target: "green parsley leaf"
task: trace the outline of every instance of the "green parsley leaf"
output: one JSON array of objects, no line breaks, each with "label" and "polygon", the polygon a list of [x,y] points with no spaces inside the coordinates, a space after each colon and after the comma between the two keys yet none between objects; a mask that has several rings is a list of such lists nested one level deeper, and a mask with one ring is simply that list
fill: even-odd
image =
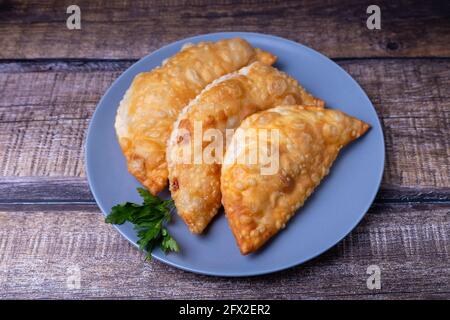
[{"label": "green parsley leaf", "polygon": [[164,253],[172,251],[179,252],[179,247],[176,241],[170,235],[165,225],[171,221],[171,211],[174,205],[172,200],[163,200],[142,188],[137,188],[138,192],[144,201],[141,205],[133,203],[127,202],[115,206],[111,209],[111,213],[104,219],[106,223],[116,224],[120,225],[128,221],[133,224],[139,239],[137,242],[141,250],[147,251],[146,259],[151,259],[151,253],[154,248],[159,246]]},{"label": "green parsley leaf", "polygon": [[143,188],[137,188],[137,190],[140,195],[144,200],[144,204],[149,205],[157,205],[163,203],[163,202],[159,197],[155,196],[154,196],[147,190]]},{"label": "green parsley leaf", "polygon": [[131,219],[131,215],[132,217],[138,210],[139,212],[139,206],[132,203],[127,202],[114,206],[112,209],[110,214],[106,217],[106,221],[107,223],[118,224],[122,224],[126,221]]},{"label": "green parsley leaf", "polygon": [[178,252],[179,250],[178,244],[177,243],[170,235],[167,231],[168,230],[164,228],[162,232],[163,238],[163,239],[160,245],[161,250],[165,253],[169,251],[171,251]]}]

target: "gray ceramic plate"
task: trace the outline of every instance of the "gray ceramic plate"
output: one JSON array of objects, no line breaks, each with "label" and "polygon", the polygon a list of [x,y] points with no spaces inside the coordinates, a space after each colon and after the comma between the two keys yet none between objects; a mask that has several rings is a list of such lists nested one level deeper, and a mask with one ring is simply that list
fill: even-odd
[{"label": "gray ceramic plate", "polygon": [[[181,246],[181,253],[165,255],[157,249],[153,254],[154,258],[173,266],[186,270],[203,274],[225,276],[246,276],[263,274],[282,270],[302,263],[322,253],[336,244],[357,225],[369,208],[379,188],[384,166],[384,143],[381,125],[374,108],[361,87],[339,66],[318,52],[297,43],[277,37],[261,34],[236,32],[203,35],[182,40],[164,47],[141,59],[122,74],[111,86],[99,103],[90,124],[86,144],[86,166],[88,179],[93,195],[104,214],[108,214],[112,206],[125,201],[142,202],[135,189],[140,185],[128,172],[124,158],[117,142],[113,126],[117,108],[122,97],[136,74],[149,70],[161,64],[164,59],[176,53],[186,42],[214,41],[225,38],[241,37],[249,41],[252,45],[270,51],[279,57],[276,67],[295,77],[308,91],[326,101],[328,108],[337,108],[370,124],[372,128],[366,135],[343,150],[334,164],[331,172],[284,229],[259,252],[241,257],[223,213],[219,214],[203,236],[192,235],[180,219],[176,217],[169,227],[170,231]],[[117,227],[120,233],[132,243],[136,245],[136,235],[129,223]],[[167,190],[160,194],[167,199],[170,195]]]}]

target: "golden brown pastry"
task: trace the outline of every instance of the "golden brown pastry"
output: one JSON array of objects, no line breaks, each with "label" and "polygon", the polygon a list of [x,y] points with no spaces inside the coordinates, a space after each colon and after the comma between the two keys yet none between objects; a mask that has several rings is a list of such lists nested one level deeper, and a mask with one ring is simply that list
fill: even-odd
[{"label": "golden brown pastry", "polygon": [[211,42],[207,42],[186,46],[178,53],[164,62],[162,66],[149,72],[141,73],[136,76],[121,102],[117,112],[115,127],[119,142],[128,164],[128,169],[151,193],[156,194],[166,186],[168,174],[165,155],[167,139],[180,110],[208,84],[220,76],[237,70],[255,61],[261,61],[271,65],[277,58],[267,52],[254,48],[245,40],[237,38]]},{"label": "golden brown pastry", "polygon": [[[235,73],[226,75],[216,80],[199,94],[180,114],[174,126],[168,145],[167,153],[169,173],[169,186],[178,212],[193,233],[201,233],[218,211],[221,205],[220,174],[222,160],[219,153],[215,157],[208,157],[213,153],[210,143],[218,143],[225,149],[226,145],[225,141],[226,129],[235,129],[245,117],[259,111],[283,104],[302,104],[323,107],[324,102],[313,97],[302,88],[296,80],[268,65],[259,62],[255,62]],[[220,141],[211,138],[211,142],[204,140],[195,151],[193,138],[195,126],[202,129],[203,134],[207,135],[210,129],[218,129],[220,136]],[[200,161],[194,161],[194,152],[201,155]],[[190,157],[184,158],[184,155],[190,153]]]},{"label": "golden brown pastry", "polygon": [[[222,168],[221,180],[222,200],[227,218],[240,250],[244,255],[255,251],[280,230],[302,205],[328,173],[332,164],[342,147],[364,134],[370,126],[339,111],[299,106],[281,106],[255,114],[244,120],[239,129],[244,133],[257,128],[256,135],[260,136],[264,129],[279,131],[279,167],[275,174],[261,175],[261,163],[249,165],[238,161],[245,154],[251,152],[256,144],[246,143],[234,147],[234,140],[227,151]],[[275,145],[275,139],[271,140],[271,134],[262,140],[269,144]],[[238,139],[235,133],[233,140]]]}]

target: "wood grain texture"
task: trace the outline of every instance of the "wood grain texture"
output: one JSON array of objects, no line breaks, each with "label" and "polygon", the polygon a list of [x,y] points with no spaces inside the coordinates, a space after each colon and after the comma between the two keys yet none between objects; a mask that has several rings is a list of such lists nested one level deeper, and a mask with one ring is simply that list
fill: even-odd
[{"label": "wood grain texture", "polygon": [[[366,8],[374,2],[353,0],[311,1],[201,0],[165,1],[96,1],[78,0],[82,13],[82,30],[69,31],[66,27],[66,8],[72,2],[44,0],[0,0],[0,166],[0,298],[140,298],[321,299],[325,298],[342,299],[399,299],[450,298],[450,129],[450,1],[380,1],[382,30],[368,30]],[[358,227],[336,246],[312,261],[285,271],[265,276],[237,279],[203,276],[181,271],[158,262],[144,262],[144,255],[129,243],[111,226],[106,224],[89,190],[84,171],[84,143],[90,119],[100,98],[115,79],[136,60],[166,44],[189,36],[218,31],[249,31],[278,35],[307,45],[333,58],[357,80],[374,103],[385,133],[387,160],[382,186],[372,207]],[[367,267],[373,263],[381,267],[382,289],[371,291],[366,288]],[[81,274],[81,289],[69,289],[67,284],[70,267],[79,267]]]},{"label": "wood grain texture", "polygon": [[[0,181],[0,189],[10,191],[0,194],[0,202],[33,201],[93,201],[85,181],[83,145],[89,121],[98,101],[115,78],[130,65],[131,61],[91,62],[74,62],[0,63],[0,88],[5,94],[0,97],[0,174],[5,178]],[[441,201],[450,199],[450,118],[450,59],[397,59],[367,60],[344,60],[338,61],[363,87],[373,102],[382,120],[385,134],[387,154],[386,169],[379,201],[426,199],[430,201]]]},{"label": "wood grain texture", "polygon": [[66,7],[72,3],[67,1],[35,0],[30,1],[2,0],[0,4],[0,59],[58,58],[106,58],[110,59],[139,58],[164,45],[189,36],[213,32],[236,31],[261,32],[281,36],[307,45],[331,57],[377,57],[412,56],[450,57],[450,5],[448,1],[392,1],[384,0],[375,2],[381,7],[382,30],[369,30],[366,26],[367,14],[366,9],[373,2],[356,0],[312,1],[261,1],[257,0],[235,1],[228,0],[212,1],[201,0],[191,1],[128,1],[112,0],[96,1],[80,0],[76,2],[81,9],[81,30],[67,30],[66,25]]},{"label": "wood grain texture", "polygon": [[[2,298],[172,298],[236,299],[255,298],[261,299],[280,298],[284,299],[363,298],[375,299],[394,298],[450,298],[449,238],[450,224],[450,204],[440,204],[395,204],[374,206],[359,226],[338,245],[321,256],[301,266],[271,275],[238,279],[203,276],[181,271],[158,262],[144,262],[144,256],[109,225],[103,223],[102,215],[94,205],[0,205],[0,290]],[[382,290],[368,290],[366,284],[368,266],[374,264],[381,267]],[[81,289],[69,289],[67,285],[69,269],[75,266],[81,270]]]}]

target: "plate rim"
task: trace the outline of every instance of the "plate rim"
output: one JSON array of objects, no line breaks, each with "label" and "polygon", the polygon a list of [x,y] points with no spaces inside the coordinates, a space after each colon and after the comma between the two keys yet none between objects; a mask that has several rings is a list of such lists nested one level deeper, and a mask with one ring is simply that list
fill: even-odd
[{"label": "plate rim", "polygon": [[[103,216],[107,217],[107,210],[102,206],[92,181],[92,176],[90,166],[90,157],[88,151],[91,148],[94,122],[99,113],[99,107],[119,81],[124,77],[126,72],[133,68],[143,60],[159,52],[166,50],[170,47],[191,41],[201,40],[205,37],[217,36],[222,38],[241,37],[245,38],[245,36],[268,38],[277,41],[286,42],[295,46],[299,46],[303,49],[315,55],[319,55],[323,59],[337,67],[345,76],[349,80],[364,93],[364,98],[373,110],[381,132],[382,154],[382,163],[378,178],[376,182],[371,200],[369,201],[360,217],[350,226],[342,234],[334,243],[327,248],[291,263],[287,263],[280,267],[268,268],[258,271],[231,272],[225,273],[198,269],[186,266],[160,257],[152,253],[152,258],[163,263],[182,270],[202,275],[231,278],[251,277],[269,274],[278,272],[298,266],[315,258],[325,253],[336,246],[340,242],[353,230],[357,227],[365,216],[372,205],[379,191],[385,169],[386,155],[386,148],[383,127],[377,112],[364,89],[359,84],[350,74],[335,62],[323,54],[307,46],[289,39],[269,34],[253,32],[244,32],[235,31],[231,32],[223,32],[207,33],[180,39],[165,45],[153,51],[137,60],[119,75],[111,84],[102,96],[95,108],[94,112],[90,118],[84,145],[84,165],[89,187],[96,203],[102,212]],[[113,227],[129,242],[135,247],[140,248],[119,226],[114,224]]]}]

